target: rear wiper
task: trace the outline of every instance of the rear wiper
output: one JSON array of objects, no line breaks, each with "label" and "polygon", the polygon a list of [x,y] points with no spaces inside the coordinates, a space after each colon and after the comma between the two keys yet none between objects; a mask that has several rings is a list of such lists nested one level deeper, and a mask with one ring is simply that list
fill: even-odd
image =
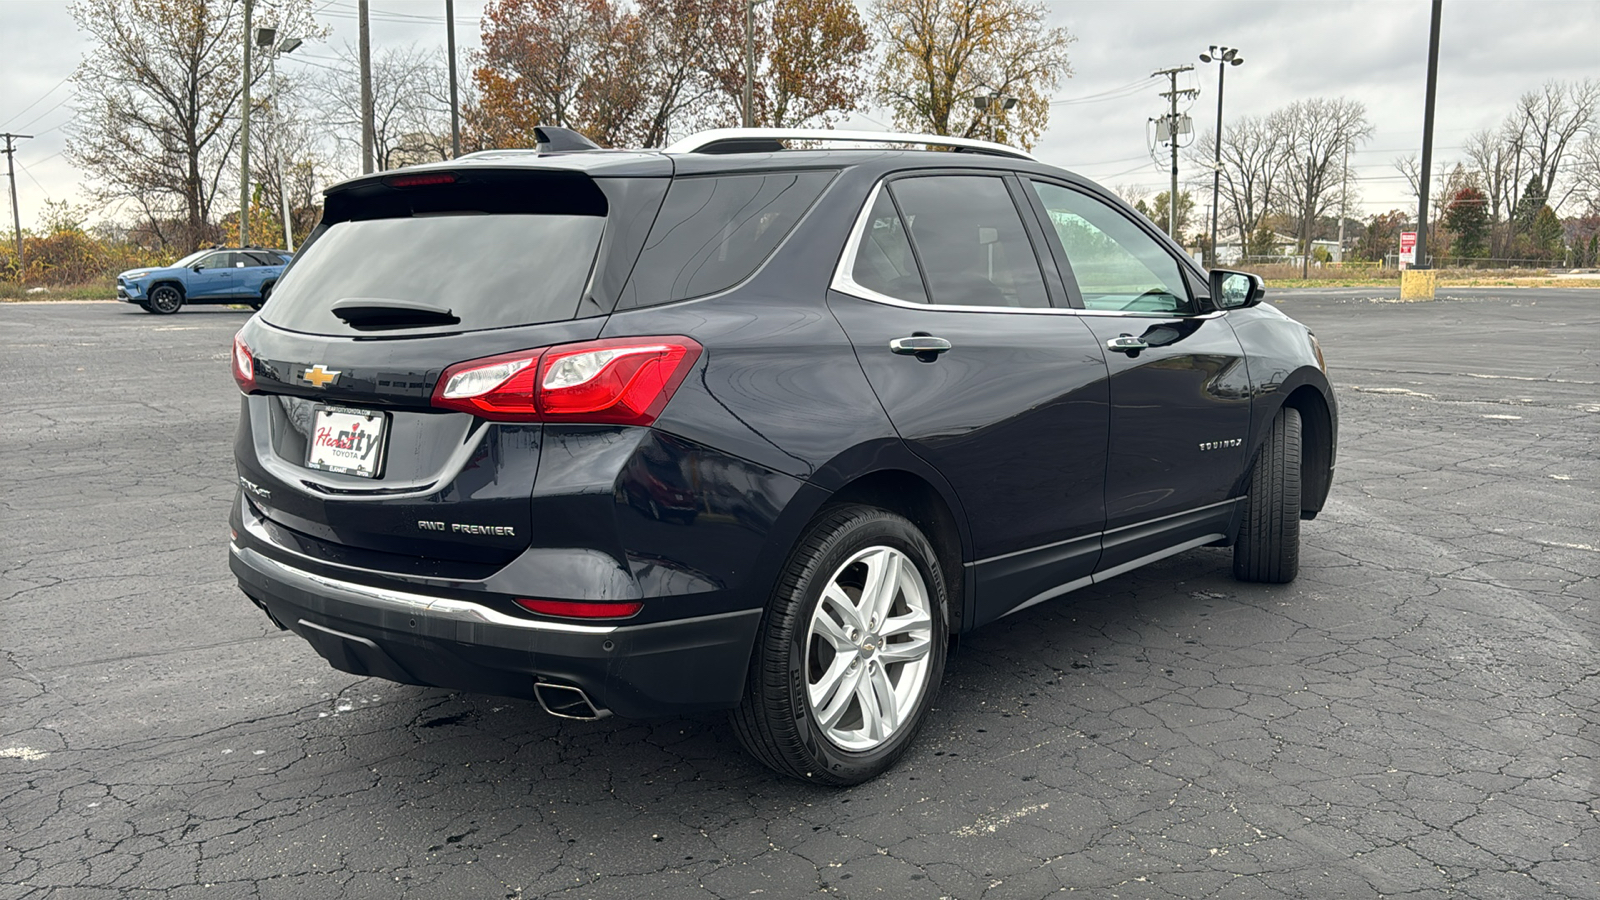
[{"label": "rear wiper", "polygon": [[460,324],[459,317],[454,316],[451,310],[411,301],[371,298],[346,298],[335,302],[330,308],[333,314],[357,329],[378,329],[419,327]]}]

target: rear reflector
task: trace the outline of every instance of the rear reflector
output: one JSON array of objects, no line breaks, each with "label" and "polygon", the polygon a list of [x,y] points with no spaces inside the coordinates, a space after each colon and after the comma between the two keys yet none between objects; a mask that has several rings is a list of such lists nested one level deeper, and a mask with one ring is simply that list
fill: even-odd
[{"label": "rear reflector", "polygon": [[622,602],[595,602],[516,598],[515,602],[522,607],[536,613],[569,618],[590,619],[614,619],[631,617],[642,609],[643,603],[638,601]]},{"label": "rear reflector", "polygon": [[434,406],[465,411],[489,420],[627,424],[648,425],[655,421],[701,355],[703,346],[685,336],[612,338],[536,349],[458,363],[446,369],[437,383],[432,400]]},{"label": "rear reflector", "polygon": [[393,187],[411,187],[446,184],[453,184],[456,180],[456,176],[452,173],[424,173],[393,176],[383,179],[384,184]]}]

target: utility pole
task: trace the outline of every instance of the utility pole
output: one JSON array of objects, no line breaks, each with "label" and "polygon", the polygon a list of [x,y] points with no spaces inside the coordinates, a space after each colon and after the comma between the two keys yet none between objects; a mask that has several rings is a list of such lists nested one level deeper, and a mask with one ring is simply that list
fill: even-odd
[{"label": "utility pole", "polygon": [[252,61],[254,33],[253,24],[253,0],[244,0],[244,39],[241,126],[241,171],[239,233],[239,247],[249,245],[250,165],[249,158],[250,140]]},{"label": "utility pole", "polygon": [[1163,118],[1171,152],[1171,185],[1169,193],[1169,236],[1175,241],[1181,242],[1177,233],[1178,183],[1178,136],[1180,128],[1177,104],[1180,97],[1191,98],[1199,94],[1197,89],[1178,90],[1177,85],[1177,77],[1180,73],[1194,70],[1192,64],[1155,71],[1151,77],[1168,77],[1171,89],[1158,95],[1169,100],[1169,115]]},{"label": "utility pole", "polygon": [[1342,265],[1345,246],[1345,220],[1347,216],[1348,186],[1348,166],[1349,144],[1347,140],[1344,145],[1339,227],[1338,232],[1339,261]]},{"label": "utility pole", "polygon": [[452,130],[452,157],[461,156],[458,92],[457,83],[457,69],[453,7],[453,0],[445,0],[447,32],[448,66]]},{"label": "utility pole", "polygon": [[1422,269],[1431,268],[1431,259],[1427,251],[1428,225],[1429,186],[1433,136],[1442,0],[1433,0],[1432,9],[1426,91],[1423,144],[1422,148],[1417,233],[1417,263],[1412,267]]},{"label": "utility pole", "polygon": [[31,135],[16,134],[7,132],[0,136],[4,138],[6,143],[5,150],[7,157],[8,174],[13,211],[14,233],[19,285],[23,282],[25,273],[25,262],[23,252],[23,237],[20,226],[20,218],[13,157],[15,150],[14,141],[22,139],[32,139]]},{"label": "utility pole", "polygon": [[371,80],[370,37],[368,0],[358,0],[361,111],[362,145],[362,174],[370,174],[374,169],[374,143],[373,102]]},{"label": "utility pole", "polygon": [[754,27],[753,12],[755,4],[754,0],[745,0],[746,13],[745,22],[746,42],[742,125],[747,128],[753,127],[753,88],[754,66]]}]

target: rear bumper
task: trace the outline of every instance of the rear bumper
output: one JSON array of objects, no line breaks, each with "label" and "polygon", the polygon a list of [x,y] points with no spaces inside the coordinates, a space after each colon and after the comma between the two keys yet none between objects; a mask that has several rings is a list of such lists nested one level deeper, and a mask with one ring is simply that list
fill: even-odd
[{"label": "rear bumper", "polygon": [[230,546],[230,565],[243,591],[282,625],[305,639],[337,669],[399,682],[528,698],[539,681],[580,687],[601,708],[625,717],[640,718],[733,707],[738,704],[762,610],[757,609],[640,625],[571,623],[517,618],[470,601],[381,588],[313,573],[282,563],[246,546]]}]

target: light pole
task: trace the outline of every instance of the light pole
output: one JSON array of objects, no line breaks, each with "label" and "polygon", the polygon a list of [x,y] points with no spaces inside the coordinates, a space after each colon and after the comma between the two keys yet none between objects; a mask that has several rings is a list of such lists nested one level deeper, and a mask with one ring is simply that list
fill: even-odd
[{"label": "light pole", "polygon": [[745,0],[745,28],[746,34],[744,84],[742,119],[743,126],[747,128],[754,127],[753,92],[754,68],[754,7],[769,0]]},{"label": "light pole", "polygon": [[280,186],[280,202],[287,250],[292,253],[294,249],[291,208],[283,161],[284,150],[282,144],[283,133],[280,108],[281,90],[275,79],[275,61],[278,56],[291,53],[304,42],[298,38],[288,38],[278,41],[276,29],[264,27],[255,30],[255,44],[268,53],[269,83],[271,89],[272,117],[271,122],[274,135],[274,162]]},{"label": "light pole", "polygon": [[993,115],[996,110],[1008,111],[1015,107],[1018,102],[1018,98],[1014,96],[1003,95],[995,91],[989,91],[988,93],[975,95],[973,99],[974,107],[983,113],[984,121],[991,126],[991,139],[1003,143],[1001,136],[993,128]]},{"label": "light pole", "polygon": [[[1207,53],[1200,54],[1199,58],[1203,63],[1217,62],[1219,75],[1214,165],[1213,170],[1213,191],[1210,236],[1211,267],[1215,269],[1217,262],[1217,242],[1220,184],[1220,153],[1222,138],[1222,125],[1224,82],[1225,71],[1231,66],[1237,66],[1243,63],[1237,49],[1212,45]],[[1245,248],[1242,244],[1240,249],[1242,258]]]}]

